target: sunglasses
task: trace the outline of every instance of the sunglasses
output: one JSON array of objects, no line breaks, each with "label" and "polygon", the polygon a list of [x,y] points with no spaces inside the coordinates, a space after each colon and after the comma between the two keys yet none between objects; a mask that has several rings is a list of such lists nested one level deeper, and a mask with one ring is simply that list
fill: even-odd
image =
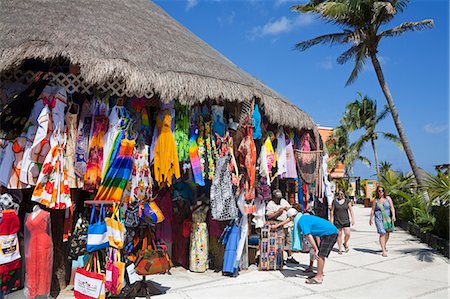
[{"label": "sunglasses", "polygon": [[378,190],[376,191],[378,192],[384,192],[384,189],[380,189]]}]

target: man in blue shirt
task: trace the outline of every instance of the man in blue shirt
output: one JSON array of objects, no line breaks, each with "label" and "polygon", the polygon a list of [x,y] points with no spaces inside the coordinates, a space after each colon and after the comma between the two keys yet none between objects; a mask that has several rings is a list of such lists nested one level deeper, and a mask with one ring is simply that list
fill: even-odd
[{"label": "man in blue shirt", "polygon": [[[294,225],[297,229],[293,231],[295,232],[303,234],[308,240],[314,250],[314,254],[318,261],[317,274],[313,277],[306,280],[306,284],[321,284],[323,280],[323,274],[325,262],[325,258],[328,257],[333,247],[337,240],[338,232],[337,228],[330,222],[322,218],[311,215],[302,215],[300,212],[295,219]],[[320,237],[320,246],[317,245],[314,237]]]}]

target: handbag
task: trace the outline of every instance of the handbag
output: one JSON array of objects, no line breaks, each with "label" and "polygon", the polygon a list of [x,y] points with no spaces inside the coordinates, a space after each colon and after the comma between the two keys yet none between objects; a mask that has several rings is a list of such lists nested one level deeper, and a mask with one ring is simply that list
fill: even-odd
[{"label": "handbag", "polygon": [[106,290],[113,294],[119,294],[122,288],[122,284],[124,279],[124,275],[125,263],[120,261],[120,250],[110,247],[108,251],[108,258],[105,269],[106,271],[106,277],[105,286]]},{"label": "handbag", "polygon": [[[78,268],[75,275],[74,282],[74,297],[77,299],[100,299],[105,298],[105,275],[100,272],[100,265],[97,253],[93,253],[84,268]],[[90,271],[93,266],[93,272]]]},{"label": "handbag", "polygon": [[141,207],[142,211],[141,217],[144,222],[152,224],[159,223],[161,223],[165,219],[163,214],[160,208],[159,208],[154,200],[151,200],[148,202],[143,203]]},{"label": "handbag", "polygon": [[122,221],[120,204],[118,206],[115,202],[113,205],[113,212],[111,216],[104,219],[106,223],[107,229],[107,233],[109,242],[109,246],[119,249],[122,249],[124,245],[125,227]]},{"label": "handbag", "polygon": [[135,262],[135,269],[137,274],[142,275],[149,275],[166,273],[170,270],[171,266],[170,260],[168,256],[167,251],[162,248],[158,248],[152,238],[153,249],[151,246],[148,246],[148,236],[145,236],[142,242],[142,248],[143,249],[139,250],[137,258]]},{"label": "handbag", "polygon": [[99,212],[99,216],[97,218],[95,205],[93,203],[90,221],[87,232],[87,243],[86,247],[88,252],[92,252],[98,250],[106,248],[109,246],[109,241],[107,231],[107,226],[105,220],[105,209],[103,204],[101,204]]},{"label": "handbag", "polygon": [[139,213],[139,208],[140,202],[138,201],[133,201],[128,206],[126,211],[125,212],[125,217],[124,222],[126,227],[133,228],[139,227],[138,226],[140,222]]},{"label": "handbag", "polygon": [[87,236],[87,231],[89,223],[87,219],[82,215],[77,221],[72,235],[70,240],[69,251],[69,258],[76,261],[79,257],[84,255],[88,253],[86,248]]}]

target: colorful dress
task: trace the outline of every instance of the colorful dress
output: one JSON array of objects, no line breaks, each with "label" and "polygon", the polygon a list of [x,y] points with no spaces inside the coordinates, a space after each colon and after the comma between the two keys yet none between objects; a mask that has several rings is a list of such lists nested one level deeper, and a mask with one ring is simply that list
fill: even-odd
[{"label": "colorful dress", "polygon": [[252,131],[251,127],[247,127],[247,136],[244,137],[240,144],[238,149],[239,155],[240,165],[241,169],[244,168],[246,172],[245,181],[245,192],[244,196],[247,201],[253,200],[256,197],[255,192],[256,170],[256,147],[252,135]]},{"label": "colorful dress", "polygon": [[184,162],[189,161],[189,107],[176,103],[176,112],[175,131],[174,135],[176,143],[177,150],[178,156],[180,162]]},{"label": "colorful dress", "polygon": [[202,174],[203,179],[205,179],[205,172],[207,164],[206,157],[206,150],[204,136],[204,126],[203,119],[201,116],[199,120],[198,139],[197,137],[198,153],[199,157],[201,166]]},{"label": "colorful dress", "polygon": [[231,159],[230,154],[225,156],[217,157],[216,160],[216,172],[212,182],[210,196],[210,201],[212,218],[216,220],[229,220],[237,218],[238,214],[238,210],[236,206],[236,201],[233,192],[231,181],[231,174],[228,167]]},{"label": "colorful dress", "polygon": [[215,152],[216,159],[219,157],[223,157],[229,155],[231,156],[230,162],[228,166],[228,169],[231,174],[232,184],[236,186],[239,184],[239,174],[235,157],[233,151],[233,140],[227,131],[223,137],[215,133],[216,139],[216,146],[212,149],[216,151]]},{"label": "colorful dress", "polygon": [[192,213],[192,227],[191,232],[190,259],[190,263],[189,267],[190,271],[195,272],[205,272],[208,267],[208,233],[206,221],[207,217],[208,207],[207,205],[201,205],[195,209]]},{"label": "colorful dress", "polygon": [[98,189],[102,180],[102,169],[104,160],[103,155],[104,137],[107,130],[108,124],[108,120],[105,116],[102,115],[95,117],[94,130],[90,145],[89,154],[88,159],[86,165],[86,172],[84,176],[84,185],[83,189],[90,192],[94,192],[97,188]]},{"label": "colorful dress", "polygon": [[135,147],[133,155],[133,166],[132,171],[131,178],[128,183],[124,193],[124,197],[125,201],[130,202],[137,200],[146,200],[151,198],[152,194],[152,185],[153,183],[149,165],[149,145],[145,145],[138,149]]},{"label": "colorful dress", "polygon": [[192,173],[193,171],[194,181],[197,185],[204,186],[205,184],[202,172],[200,159],[198,151],[197,139],[198,133],[198,129],[195,123],[194,122],[191,126],[190,136],[189,143],[189,153],[191,165]]},{"label": "colorful dress", "polygon": [[113,160],[111,165],[108,170],[103,181],[102,182],[94,199],[95,200],[110,200],[115,202],[119,202],[122,198],[123,193],[131,174],[133,161],[132,160],[133,150],[134,152],[135,141],[128,139],[122,139],[119,154],[117,158]]},{"label": "colorful dress", "polygon": [[[64,209],[68,208],[72,205],[69,185],[67,179],[67,173],[65,165],[64,153],[65,143],[52,136],[50,141],[51,149],[45,160],[40,173],[34,190],[32,194],[31,200],[35,201],[49,208],[56,209]],[[55,132],[57,136],[59,133]]]},{"label": "colorful dress", "polygon": [[169,188],[172,184],[172,179],[174,175],[177,179],[181,176],[177,152],[176,149],[175,140],[171,130],[171,121],[172,119],[169,113],[166,113],[163,120],[157,119],[157,124],[159,135],[155,145],[154,160],[154,165],[155,179],[160,186],[166,184]]},{"label": "colorful dress", "polygon": [[205,123],[205,140],[206,148],[207,170],[207,179],[212,180],[214,176],[215,167],[214,162],[214,154],[215,150],[214,145],[215,144],[212,133],[212,122],[210,121]]}]

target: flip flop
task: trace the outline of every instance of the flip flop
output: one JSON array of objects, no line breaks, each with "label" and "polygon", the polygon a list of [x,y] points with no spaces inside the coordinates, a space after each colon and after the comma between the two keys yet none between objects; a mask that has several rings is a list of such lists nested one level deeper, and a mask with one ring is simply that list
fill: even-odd
[{"label": "flip flop", "polygon": [[344,248],[345,248],[345,252],[348,253],[349,251],[349,246],[348,248],[347,244],[343,244]]},{"label": "flip flop", "polygon": [[315,278],[312,278],[308,279],[304,282],[307,284],[322,284],[322,282],[315,279]]},{"label": "flip flop", "polygon": [[383,257],[387,257],[388,255],[385,253],[382,254]]}]

